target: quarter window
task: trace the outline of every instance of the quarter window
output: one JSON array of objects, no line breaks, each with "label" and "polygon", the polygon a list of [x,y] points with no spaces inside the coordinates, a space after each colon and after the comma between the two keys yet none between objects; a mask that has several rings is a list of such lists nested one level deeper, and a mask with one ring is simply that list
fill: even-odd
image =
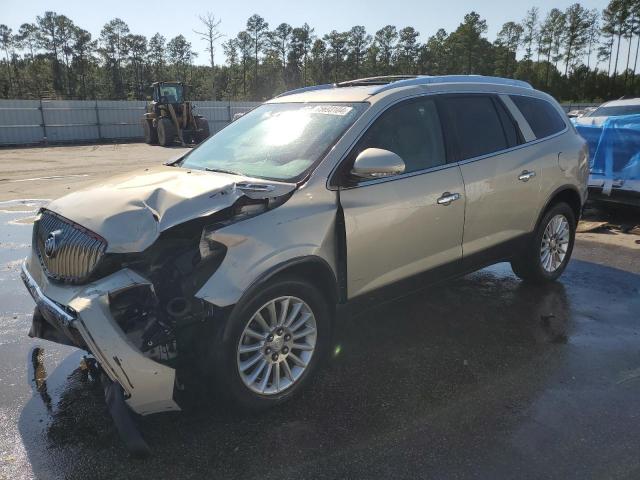
[{"label": "quarter window", "polygon": [[434,99],[426,99],[413,100],[391,108],[380,116],[365,134],[355,151],[352,160],[361,152],[368,148],[378,148],[392,151],[401,157],[405,163],[405,172],[409,173],[434,167],[446,163],[446,158],[441,127]]},{"label": "quarter window", "polygon": [[533,132],[537,139],[543,138],[554,134],[560,132],[565,129],[566,123],[553,105],[547,101],[536,98],[517,95],[512,95],[511,98],[529,124]]},{"label": "quarter window", "polygon": [[441,112],[446,121],[446,134],[451,150],[451,161],[459,161],[500,151],[510,146],[492,96],[482,95],[453,95],[441,97]]}]

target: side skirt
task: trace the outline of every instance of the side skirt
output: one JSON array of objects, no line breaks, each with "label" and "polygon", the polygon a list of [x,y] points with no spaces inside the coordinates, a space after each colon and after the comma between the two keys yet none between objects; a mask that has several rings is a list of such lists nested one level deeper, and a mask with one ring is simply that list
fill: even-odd
[{"label": "side skirt", "polygon": [[397,282],[363,294],[350,299],[339,307],[339,316],[352,315],[369,309],[407,296],[431,286],[443,283],[500,262],[507,261],[519,255],[531,238],[532,234],[525,234],[503,243],[461,259],[415,275]]}]

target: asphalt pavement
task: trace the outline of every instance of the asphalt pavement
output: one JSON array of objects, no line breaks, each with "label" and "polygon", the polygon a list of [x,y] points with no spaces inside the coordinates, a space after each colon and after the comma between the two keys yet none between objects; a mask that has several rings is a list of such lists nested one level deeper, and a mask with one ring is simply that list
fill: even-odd
[{"label": "asphalt pavement", "polygon": [[[331,358],[302,395],[275,410],[252,415],[238,413],[212,400],[189,412],[156,415],[139,419],[140,428],[154,453],[145,460],[131,458],[120,440],[104,405],[102,390],[80,369],[81,351],[26,337],[34,304],[19,281],[19,264],[30,248],[31,218],[39,201],[0,202],[0,479],[158,478],[275,479],[349,478],[526,479],[640,479],[640,252],[633,239],[627,246],[586,235],[579,237],[572,261],[559,283],[536,288],[521,283],[505,263],[345,318],[337,327]],[[43,367],[32,361],[35,348],[42,347]]]},{"label": "asphalt pavement", "polygon": [[[257,415],[242,415],[214,403],[189,412],[141,418],[140,426],[154,453],[146,461],[129,458],[106,411],[101,390],[79,368],[81,352],[26,337],[33,305],[18,278],[18,267],[29,246],[28,212],[2,213],[0,292],[0,478],[93,478],[461,478],[640,478],[640,324],[640,268],[637,251],[626,251],[622,247],[600,246],[609,255],[627,256],[627,269],[599,265],[593,243],[579,241],[575,256],[560,283],[538,288],[522,285],[503,264],[461,279],[366,311],[342,322],[337,329],[333,355],[307,392],[278,409]],[[45,369],[34,370],[33,348],[43,346]]]}]

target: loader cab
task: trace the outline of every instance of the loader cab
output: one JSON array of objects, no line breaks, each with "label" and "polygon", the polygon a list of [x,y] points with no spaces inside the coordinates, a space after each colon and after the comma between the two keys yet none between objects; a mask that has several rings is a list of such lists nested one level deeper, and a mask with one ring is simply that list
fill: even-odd
[{"label": "loader cab", "polygon": [[152,84],[152,98],[154,103],[161,104],[182,104],[186,98],[187,86],[180,82],[157,82]]}]

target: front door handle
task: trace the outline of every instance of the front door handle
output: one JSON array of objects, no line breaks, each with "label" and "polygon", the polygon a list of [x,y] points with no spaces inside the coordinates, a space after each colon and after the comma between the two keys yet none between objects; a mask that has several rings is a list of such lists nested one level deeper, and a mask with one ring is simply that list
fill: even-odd
[{"label": "front door handle", "polygon": [[526,182],[530,179],[536,176],[536,175],[535,171],[530,171],[524,170],[518,177],[519,180],[525,182]]},{"label": "front door handle", "polygon": [[444,192],[441,197],[437,199],[437,204],[446,206],[450,204],[454,201],[460,199],[460,193],[456,193]]}]

